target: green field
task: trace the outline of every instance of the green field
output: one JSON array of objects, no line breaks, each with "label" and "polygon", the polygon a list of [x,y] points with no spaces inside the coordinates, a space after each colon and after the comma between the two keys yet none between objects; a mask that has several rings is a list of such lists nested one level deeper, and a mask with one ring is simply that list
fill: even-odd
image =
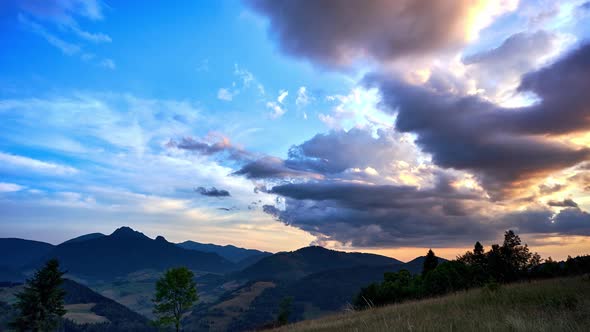
[{"label": "green field", "polygon": [[338,314],[321,319],[305,321],[278,329],[275,331],[590,331],[590,276],[545,280],[501,286],[497,291],[487,288],[471,290],[442,297],[410,302],[362,311]]}]

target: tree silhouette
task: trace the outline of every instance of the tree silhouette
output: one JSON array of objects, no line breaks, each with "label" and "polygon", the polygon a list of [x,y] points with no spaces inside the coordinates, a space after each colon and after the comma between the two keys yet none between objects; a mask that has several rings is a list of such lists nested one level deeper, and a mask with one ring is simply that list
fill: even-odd
[{"label": "tree silhouette", "polygon": [[422,274],[424,275],[433,270],[437,267],[438,263],[438,259],[433,252],[430,248],[427,254],[423,263],[423,269]]},{"label": "tree silhouette", "polygon": [[24,290],[16,295],[17,300],[15,307],[18,311],[18,315],[12,325],[17,331],[52,331],[56,330],[60,322],[61,318],[66,312],[64,308],[64,299],[65,291],[59,287],[63,282],[63,278],[64,272],[59,270],[59,262],[55,259],[50,259],[44,267],[37,271],[32,279],[27,280]]},{"label": "tree silhouette", "polygon": [[286,297],[284,298],[283,298],[279,306],[279,312],[277,320],[278,325],[280,326],[288,324],[290,314],[291,314],[292,307],[291,309],[293,297]]},{"label": "tree silhouette", "polygon": [[167,325],[174,324],[176,331],[180,331],[180,326],[182,315],[189,310],[198,299],[195,281],[193,272],[184,267],[170,269],[165,272],[164,276],[157,281],[156,286],[156,294],[153,300],[155,307],[153,311],[157,319],[156,323],[159,325]]}]

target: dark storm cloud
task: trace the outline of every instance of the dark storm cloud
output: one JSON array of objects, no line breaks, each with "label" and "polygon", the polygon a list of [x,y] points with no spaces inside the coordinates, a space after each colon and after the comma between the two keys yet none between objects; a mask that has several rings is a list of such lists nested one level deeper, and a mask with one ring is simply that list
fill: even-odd
[{"label": "dark storm cloud", "polygon": [[426,152],[432,154],[433,160],[439,166],[471,171],[477,174],[484,186],[493,194],[499,197],[513,189],[524,186],[527,180],[580,163],[590,158],[590,150],[578,148],[548,140],[547,136],[578,132],[590,129],[590,95],[586,92],[590,83],[590,45],[585,45],[549,67],[525,75],[519,90],[533,92],[542,100],[531,106],[514,109],[506,109],[474,96],[465,97],[442,93],[377,76],[369,77],[366,81],[376,83],[380,88],[384,104],[393,112],[397,112],[396,128],[402,132],[411,132],[418,135],[417,144]]},{"label": "dark storm cloud", "polygon": [[195,191],[204,196],[215,197],[227,197],[231,196],[229,192],[229,191],[222,189],[218,189],[215,187],[207,188],[203,187],[199,187],[195,189]]},{"label": "dark storm cloud", "polygon": [[274,157],[267,156],[247,163],[237,171],[232,174],[244,176],[249,179],[278,179],[287,178],[306,177],[317,178],[322,176],[292,167],[287,166],[284,160]]},{"label": "dark storm cloud", "polygon": [[590,235],[590,215],[586,212],[576,207],[568,207],[559,212],[557,215],[553,216],[551,212],[542,210],[513,213],[504,217],[504,225],[509,228],[525,233],[564,235],[577,235],[586,236]]},{"label": "dark storm cloud", "polygon": [[549,206],[558,207],[569,207],[578,208],[578,204],[570,198],[566,199],[562,200],[564,201],[558,201],[552,200],[547,203]]},{"label": "dark storm cloud", "polygon": [[333,240],[350,243],[354,246],[380,246],[417,245],[421,243],[438,244],[448,243],[464,236],[465,240],[490,236],[482,225],[474,222],[470,216],[474,208],[473,204],[479,199],[476,195],[458,192],[449,184],[452,178],[440,175],[437,183],[432,189],[420,189],[411,186],[369,185],[354,183],[325,182],[276,185],[271,192],[285,197],[286,209],[282,210],[272,206],[265,206],[263,210],[284,222],[319,236],[326,236]]},{"label": "dark storm cloud", "polygon": [[493,240],[506,229],[515,229],[522,233],[583,235],[588,234],[590,219],[586,213],[578,209],[567,208],[554,217],[551,210],[541,207],[504,215],[485,210],[490,206],[476,196],[459,192],[448,184],[450,179],[442,178],[433,189],[422,189],[404,186],[378,186],[358,184],[326,183],[309,183],[281,185],[273,188],[272,192],[285,197],[285,209],[280,209],[274,206],[264,206],[264,211],[285,223],[304,230],[322,239],[328,239],[363,247],[420,246],[470,245],[476,240]]},{"label": "dark storm cloud", "polygon": [[433,51],[462,44],[465,39],[469,16],[474,9],[472,1],[386,0],[349,1],[345,0],[246,0],[246,4],[270,20],[269,34],[277,40],[282,51],[295,56],[302,57],[330,66],[347,64],[356,57],[368,56],[381,60],[390,60],[404,56],[428,54]]}]

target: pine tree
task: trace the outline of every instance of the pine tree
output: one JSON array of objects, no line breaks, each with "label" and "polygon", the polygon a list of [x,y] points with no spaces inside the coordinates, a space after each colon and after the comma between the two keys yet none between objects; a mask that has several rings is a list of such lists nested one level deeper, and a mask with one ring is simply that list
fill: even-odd
[{"label": "pine tree", "polygon": [[18,331],[52,331],[56,330],[60,322],[61,318],[66,312],[64,308],[64,299],[65,291],[60,287],[63,282],[63,278],[64,272],[59,270],[59,264],[56,259],[52,259],[41,269],[37,271],[32,279],[27,280],[24,290],[16,295],[17,299],[15,306],[18,312],[17,318],[11,325]]},{"label": "pine tree", "polygon": [[430,248],[427,254],[423,263],[423,270],[422,274],[424,275],[433,270],[437,267],[438,263],[438,259],[433,252]]}]

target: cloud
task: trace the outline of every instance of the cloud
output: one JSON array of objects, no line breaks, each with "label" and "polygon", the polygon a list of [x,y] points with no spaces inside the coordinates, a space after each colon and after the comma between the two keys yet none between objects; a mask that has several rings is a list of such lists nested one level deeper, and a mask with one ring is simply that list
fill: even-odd
[{"label": "cloud", "polygon": [[48,162],[38,160],[27,157],[11,154],[0,152],[0,168],[10,168],[27,169],[32,171],[44,173],[48,174],[61,175],[69,175],[78,173],[77,169],[72,167]]},{"label": "cloud", "polygon": [[566,207],[577,208],[579,207],[577,203],[570,198],[568,198],[561,201],[558,201],[552,200],[547,203],[549,206],[556,207]]},{"label": "cloud", "polygon": [[430,90],[425,87],[412,86],[381,76],[368,77],[368,81],[377,84],[380,88],[383,104],[397,115],[396,130],[413,133],[418,136],[416,142],[424,152],[431,154],[434,163],[442,167],[474,172],[489,192],[498,197],[516,190],[527,188],[531,181],[590,159],[590,149],[575,147],[556,140],[551,136],[580,132],[590,128],[589,104],[590,96],[584,92],[590,83],[590,45],[584,45],[548,67],[524,75],[518,91],[535,93],[541,101],[533,105],[514,109],[503,108],[475,96],[464,97]]},{"label": "cloud", "polygon": [[215,197],[227,197],[231,196],[228,190],[218,189],[215,187],[207,188],[203,187],[199,187],[194,190],[204,196]]},{"label": "cloud", "polygon": [[277,98],[277,101],[281,104],[285,103],[284,102],[284,100],[288,95],[288,91],[286,90],[280,90],[279,95]]},{"label": "cloud", "polygon": [[218,99],[226,101],[232,101],[233,97],[233,95],[228,89],[224,88],[220,88],[218,91],[217,96]]},{"label": "cloud", "polygon": [[113,70],[116,68],[115,62],[111,59],[104,59],[100,62],[100,66],[108,69]]},{"label": "cloud", "polygon": [[298,90],[296,101],[296,106],[301,107],[305,107],[310,102],[310,98],[307,92],[307,88],[305,86],[301,86]]},{"label": "cloud", "polygon": [[536,32],[519,32],[509,37],[499,46],[495,48],[463,57],[463,63],[467,66],[468,76],[477,79],[477,88],[485,90],[487,94],[492,96],[512,93],[519,83],[521,75],[536,68],[558,54],[566,43],[563,38],[554,33],[541,30]]},{"label": "cloud", "polygon": [[101,20],[103,17],[101,1],[93,0],[76,0],[46,1],[23,0],[25,1],[19,1],[19,7],[36,16],[45,18],[60,22],[67,22],[71,20],[73,16],[81,16],[93,20]]},{"label": "cloud", "polygon": [[278,43],[283,52],[308,59],[330,67],[348,65],[358,57],[370,57],[381,61],[385,61],[408,56],[419,56],[439,50],[461,46],[496,16],[502,13],[516,8],[515,2],[504,2],[500,4],[490,1],[421,1],[405,0],[396,1],[380,0],[353,2],[343,0],[321,1],[259,0],[250,0],[246,2],[252,9],[268,18],[270,23],[269,33]]},{"label": "cloud", "polygon": [[321,239],[339,242],[347,246],[360,247],[380,247],[384,248],[428,245],[438,247],[471,245],[475,240],[488,241],[496,239],[505,229],[513,229],[526,234],[589,235],[590,219],[587,213],[576,209],[564,209],[555,216],[549,209],[535,208],[517,212],[509,212],[496,206],[472,193],[459,191],[450,184],[452,179],[442,176],[434,187],[421,189],[410,186],[396,186],[330,182],[318,182],[280,185],[272,188],[271,192],[285,198],[284,208],[268,205],[263,210],[286,224],[303,229]]},{"label": "cloud", "polygon": [[193,137],[184,137],[178,142],[171,140],[167,143],[167,147],[175,147],[184,150],[188,150],[203,155],[210,155],[223,154],[228,158],[235,161],[243,161],[252,159],[253,155],[249,152],[232,144],[228,138],[220,135],[213,134],[206,138],[206,140],[191,138]]},{"label": "cloud", "polygon": [[[90,32],[82,28],[78,22],[78,18],[94,21],[103,20],[102,8],[104,4],[100,1],[88,0],[35,1],[31,0],[25,0],[21,1],[17,1],[15,6],[16,12],[19,22],[30,30],[44,38],[49,44],[59,49],[65,54],[69,56],[79,54],[84,61],[90,60],[95,57],[92,53],[86,52],[82,52],[82,43],[67,41],[66,33],[69,32],[82,39],[96,44],[101,43],[109,43],[113,41],[110,36],[104,33],[98,32]],[[113,60],[108,58],[96,62],[97,65],[110,69],[114,69],[115,67]]]},{"label": "cloud", "polygon": [[16,184],[12,183],[0,182],[0,193],[16,192],[22,190],[26,188],[26,187]]},{"label": "cloud", "polygon": [[80,46],[66,41],[47,31],[44,27],[37,23],[30,20],[24,16],[19,14],[18,18],[20,23],[26,26],[33,32],[44,38],[48,43],[57,48],[63,53],[67,55],[73,55],[78,53],[82,50]]},{"label": "cloud", "polygon": [[348,131],[337,130],[324,134],[318,134],[301,144],[291,147],[289,151],[289,157],[286,164],[293,168],[324,173],[341,173],[348,169],[370,167],[385,172],[394,168],[394,162],[401,160],[414,160],[416,156],[413,144],[406,139],[403,134],[396,133],[392,130],[380,129],[375,134],[368,128],[354,128]]},{"label": "cloud", "polygon": [[278,179],[284,179],[304,177],[305,178],[316,178],[321,177],[320,175],[290,167],[285,162],[285,161],[279,158],[268,156],[266,156],[247,163],[234,173],[232,175],[237,175],[244,176],[249,179],[263,179],[267,180]]},{"label": "cloud", "polygon": [[270,109],[271,113],[269,114],[272,119],[276,119],[282,117],[287,111],[286,109],[282,107],[279,103],[275,102],[266,102],[266,107]]}]

